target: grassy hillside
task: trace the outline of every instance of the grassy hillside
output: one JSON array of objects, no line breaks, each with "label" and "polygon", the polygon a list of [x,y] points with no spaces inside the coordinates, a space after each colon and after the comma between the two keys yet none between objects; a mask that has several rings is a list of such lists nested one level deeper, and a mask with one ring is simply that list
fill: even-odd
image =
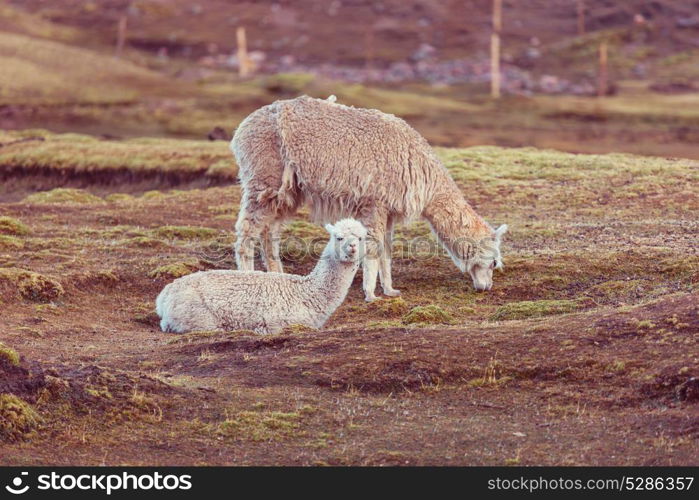
[{"label": "grassy hillside", "polygon": [[75,134],[55,134],[42,130],[30,130],[21,132],[0,132],[0,174],[19,176],[40,173],[68,178],[89,175],[95,178],[95,182],[108,182],[111,174],[128,172],[135,178],[151,174],[159,174],[165,176],[169,174],[185,177],[205,176],[218,177],[231,183],[236,178],[237,170],[234,160],[226,142],[195,141],[145,138],[120,141],[101,140],[94,137]]},{"label": "grassy hillside", "polygon": [[173,84],[163,76],[123,60],[117,60],[110,56],[48,40],[23,35],[0,32],[0,65],[4,69],[0,74],[0,104],[22,104],[113,103],[133,100],[142,95],[171,90]]}]

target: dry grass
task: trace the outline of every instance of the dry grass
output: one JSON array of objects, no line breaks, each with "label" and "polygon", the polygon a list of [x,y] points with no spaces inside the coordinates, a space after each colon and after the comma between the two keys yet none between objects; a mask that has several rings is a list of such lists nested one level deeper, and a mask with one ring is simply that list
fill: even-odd
[{"label": "dry grass", "polygon": [[52,171],[65,176],[89,176],[122,174],[128,182],[128,176],[152,175],[165,177],[169,175],[183,179],[190,179],[201,176],[231,182],[236,178],[237,170],[234,159],[224,142],[193,141],[166,139],[135,139],[124,141],[108,141],[78,134],[55,134],[45,131],[0,132],[0,142],[8,142],[28,136],[41,137],[45,140],[13,144],[0,149],[0,170],[30,172]]},{"label": "dry grass", "polygon": [[1,343],[0,344],[0,358],[2,358],[11,364],[11,365],[18,366],[20,361],[20,357],[18,353],[13,349]]},{"label": "dry grass", "polygon": [[38,273],[19,268],[4,268],[0,267],[0,290],[4,289],[8,290],[10,294],[16,294],[25,299],[38,302],[49,302],[63,295],[64,290],[61,284],[54,279]]},{"label": "dry grass", "polygon": [[121,102],[133,100],[145,92],[152,92],[156,89],[169,89],[173,86],[165,77],[129,62],[57,42],[16,34],[0,33],[0,64],[3,68],[0,78],[0,103],[64,103],[79,102],[90,103]]},{"label": "dry grass", "polygon": [[16,441],[22,439],[32,432],[39,425],[39,418],[37,414],[31,406],[21,399],[11,394],[0,394],[0,440],[11,441]]},{"label": "dry grass", "polygon": [[14,218],[5,216],[0,216],[0,234],[9,235],[20,235],[20,236],[29,234],[30,231],[28,227],[20,221]]}]

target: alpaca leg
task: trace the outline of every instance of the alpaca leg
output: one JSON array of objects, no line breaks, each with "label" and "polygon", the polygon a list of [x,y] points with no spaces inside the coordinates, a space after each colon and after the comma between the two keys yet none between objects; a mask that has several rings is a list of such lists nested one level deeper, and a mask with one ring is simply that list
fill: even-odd
[{"label": "alpaca leg", "polygon": [[281,221],[277,220],[273,220],[262,232],[262,237],[261,242],[262,246],[263,258],[268,272],[283,272],[283,268],[280,257],[280,247],[281,225]]},{"label": "alpaca leg", "polygon": [[384,248],[379,261],[379,274],[384,294],[390,297],[396,297],[401,295],[401,292],[392,287],[392,270],[391,272],[392,259],[393,222],[389,219],[385,233],[384,242]]},{"label": "alpaca leg", "polygon": [[365,255],[363,262],[363,288],[365,295],[365,301],[371,302],[377,299],[375,291],[380,262],[382,257],[385,235],[386,219],[385,212],[374,209],[369,213],[359,219],[367,227],[368,233],[366,244]]},{"label": "alpaca leg", "polygon": [[235,244],[235,249],[237,269],[243,271],[254,270],[254,260],[255,248],[261,232],[264,228],[260,222],[263,218],[261,206],[256,206],[250,203],[248,193],[245,192],[241,201],[241,207],[235,227],[237,236]]},{"label": "alpaca leg", "polygon": [[377,300],[375,293],[379,264],[378,259],[365,256],[363,263],[363,289],[365,293],[365,299],[368,303]]}]

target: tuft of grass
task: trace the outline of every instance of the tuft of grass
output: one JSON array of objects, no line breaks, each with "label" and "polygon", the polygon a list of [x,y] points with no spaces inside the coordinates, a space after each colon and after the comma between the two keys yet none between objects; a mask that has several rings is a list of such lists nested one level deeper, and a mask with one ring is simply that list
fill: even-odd
[{"label": "tuft of grass", "polygon": [[186,226],[163,226],[152,230],[153,235],[163,238],[172,239],[197,240],[214,238],[218,233],[218,231],[214,229],[202,227]]},{"label": "tuft of grass", "polygon": [[407,314],[403,316],[403,323],[408,324],[419,323],[442,324],[453,322],[453,317],[439,306],[431,304],[426,306],[418,306],[411,309]]},{"label": "tuft of grass", "polygon": [[317,330],[306,325],[300,324],[292,324],[285,327],[280,334],[289,334],[291,335],[296,334],[300,334],[315,331]]},{"label": "tuft of grass", "polygon": [[0,440],[7,441],[17,441],[26,437],[39,425],[39,416],[31,406],[23,400],[12,394],[0,394]]},{"label": "tuft of grass", "polygon": [[11,365],[18,366],[20,362],[20,357],[18,353],[13,349],[1,343],[0,344],[0,358],[7,360]]},{"label": "tuft of grass", "polygon": [[155,199],[160,199],[165,197],[166,195],[162,192],[158,190],[151,190],[142,194],[141,198],[144,199],[150,200]]},{"label": "tuft of grass", "polygon": [[66,188],[57,188],[52,190],[34,193],[24,198],[23,203],[65,204],[77,204],[100,203],[105,201],[100,198],[82,189]]},{"label": "tuft of grass", "polygon": [[168,245],[164,242],[157,239],[145,236],[138,236],[136,237],[128,238],[118,243],[122,246],[130,247],[147,248],[154,248],[166,246]]},{"label": "tuft of grass", "polygon": [[369,308],[385,316],[393,317],[402,316],[408,312],[409,308],[404,299],[400,297],[392,298],[375,301],[369,304]]},{"label": "tuft of grass", "polygon": [[578,308],[578,302],[570,300],[540,300],[536,301],[524,301],[511,303],[500,306],[491,317],[491,320],[507,320],[531,318],[559,314],[568,313],[574,311]]},{"label": "tuft of grass", "polygon": [[193,273],[199,269],[198,265],[191,262],[176,262],[157,267],[149,272],[148,276],[153,279],[168,278],[178,278]]},{"label": "tuft of grass", "polygon": [[652,329],[656,327],[656,324],[652,321],[648,319],[644,320],[636,320],[635,324],[636,328],[643,330],[648,330]]},{"label": "tuft of grass", "polygon": [[642,294],[645,284],[643,280],[609,280],[594,286],[587,291],[587,292],[595,295],[599,294],[611,299],[615,299],[631,295],[638,295]]},{"label": "tuft of grass", "polygon": [[276,441],[300,435],[299,428],[301,415],[297,412],[288,413],[273,411],[242,411],[220,423],[216,430],[219,435],[230,438],[257,441]]},{"label": "tuft of grass", "polygon": [[3,250],[22,249],[24,246],[24,242],[20,239],[14,236],[4,235],[0,234],[0,249]]},{"label": "tuft of grass", "polygon": [[105,201],[110,202],[122,202],[131,201],[135,199],[132,195],[125,193],[113,193],[111,194],[110,194],[105,197]]},{"label": "tuft of grass", "polygon": [[18,268],[0,268],[0,285],[14,287],[19,294],[26,299],[37,302],[49,302],[63,295],[64,290],[61,284],[52,278],[30,271]]},{"label": "tuft of grass", "polygon": [[483,376],[468,381],[467,386],[476,388],[477,387],[498,387],[504,385],[513,379],[512,377],[504,375],[503,376],[501,364],[493,358],[489,362],[484,371]]},{"label": "tuft of grass", "polygon": [[6,216],[2,216],[0,219],[0,234],[19,236],[29,234],[30,231],[28,227],[20,221],[11,217]]}]

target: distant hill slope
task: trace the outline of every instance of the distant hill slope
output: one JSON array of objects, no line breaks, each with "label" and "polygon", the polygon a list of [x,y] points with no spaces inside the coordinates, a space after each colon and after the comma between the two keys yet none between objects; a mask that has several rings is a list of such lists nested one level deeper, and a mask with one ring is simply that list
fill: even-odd
[{"label": "distant hill slope", "polygon": [[[487,56],[492,0],[332,0],[259,1],[227,0],[104,0],[90,2],[71,0],[23,0],[12,2],[15,6],[59,24],[87,30],[102,43],[113,43],[116,36],[116,23],[120,16],[128,15],[129,43],[135,47],[154,51],[167,46],[171,54],[197,56],[206,53],[213,42],[219,50],[229,52],[235,47],[235,28],[241,25],[248,28],[250,49],[264,51],[271,57],[291,55],[298,60],[308,64],[329,63],[358,66],[364,63],[368,41],[372,44],[375,64],[380,65],[411,57],[423,42],[437,48],[437,57],[445,59],[462,57]],[[635,14],[641,14],[652,28],[649,36],[659,56],[694,47],[699,36],[699,0],[585,0],[587,31],[633,28]],[[505,0],[503,4],[503,47],[505,56],[515,59],[525,53],[533,37],[537,38],[540,49],[577,37],[577,0]],[[565,60],[555,60],[554,65],[565,66]],[[540,59],[533,64],[543,64]]]},{"label": "distant hill slope", "polygon": [[0,33],[0,104],[7,103],[17,104],[38,102],[55,104],[76,102],[107,103],[127,101],[148,91],[153,92],[174,86],[167,78],[127,61],[119,60],[93,51],[39,38],[4,32]]}]

